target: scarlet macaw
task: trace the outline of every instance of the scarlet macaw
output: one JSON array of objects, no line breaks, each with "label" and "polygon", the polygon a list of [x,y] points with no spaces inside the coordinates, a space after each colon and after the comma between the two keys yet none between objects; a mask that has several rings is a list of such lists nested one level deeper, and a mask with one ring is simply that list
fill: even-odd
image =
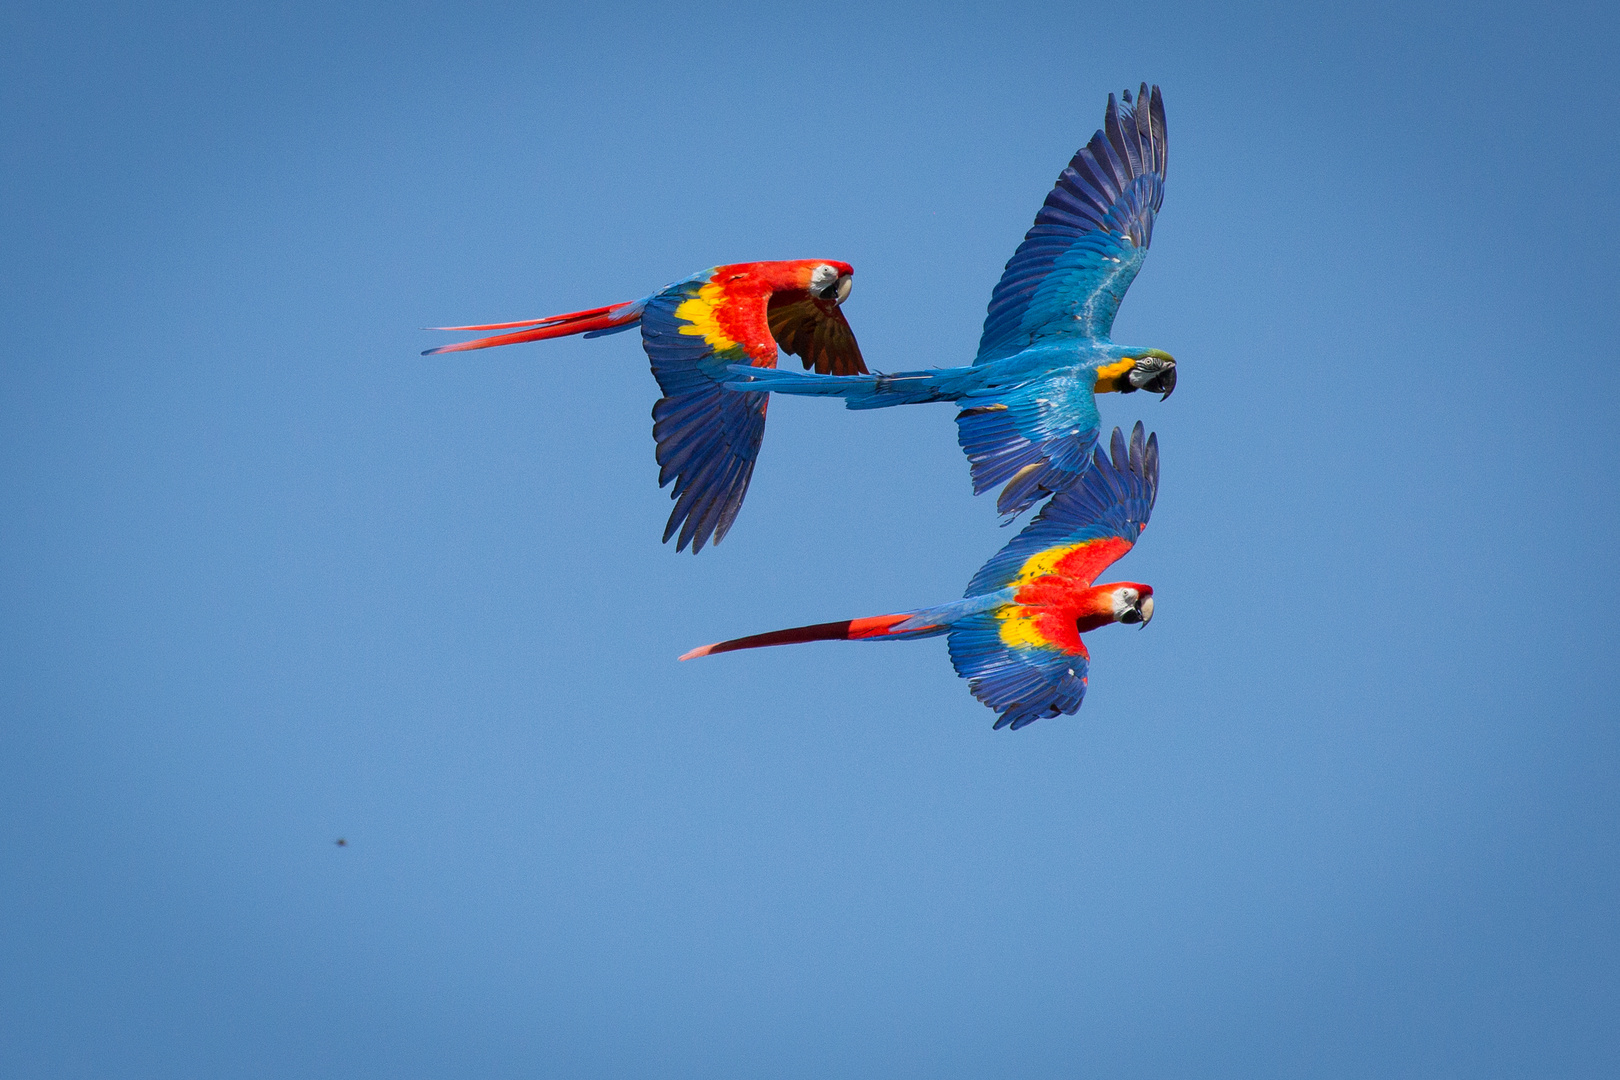
[{"label": "scarlet macaw", "polygon": [[674,482],[671,497],[676,500],[662,539],[666,542],[679,530],[678,551],[690,544],[695,554],[711,539],[717,544],[731,527],[746,494],[763,435],[768,393],[724,391],[721,382],[734,377],[728,365],[775,368],[778,346],[823,375],[853,375],[867,371],[855,337],[839,307],[851,291],[853,267],[839,261],[799,260],[722,265],[700,272],[639,300],[535,320],[475,326],[431,328],[455,331],[507,330],[512,332],[424,351],[430,355],[580,334],[595,338],[641,326],[643,345],[664,396],[652,408],[661,487]]},{"label": "scarlet macaw", "polygon": [[1065,168],[993,292],[973,366],[830,378],[735,368],[728,388],[843,397],[849,409],[867,409],[934,401],[958,402],[959,441],[969,460],[975,494],[1004,483],[996,508],[1010,519],[1048,495],[1074,485],[1085,471],[1100,429],[1095,393],[1143,389],[1169,396],[1176,383],[1175,360],[1162,350],[1116,345],[1109,337],[1118,306],[1144,260],[1162,198],[1166,164],[1166,132],[1161,92],[1143,84],[1135,102],[1127,89],[1121,106],[1110,94],[1103,127]]},{"label": "scarlet macaw", "polygon": [[1027,527],[981,568],[968,585],[964,600],[907,612],[782,630],[700,647],[682,655],[681,660],[736,650],[820,640],[898,640],[947,635],[951,661],[977,698],[1000,714],[993,727],[1018,729],[1037,719],[1077,712],[1086,690],[1089,655],[1080,634],[1113,622],[1146,625],[1154,614],[1152,586],[1133,582],[1092,585],[1100,573],[1131,549],[1145,527],[1156,497],[1159,465],[1156,435],[1143,440],[1143,425],[1136,423],[1128,447],[1118,427],[1112,432],[1112,461],[1098,448],[1083,479],[1058,492]]}]

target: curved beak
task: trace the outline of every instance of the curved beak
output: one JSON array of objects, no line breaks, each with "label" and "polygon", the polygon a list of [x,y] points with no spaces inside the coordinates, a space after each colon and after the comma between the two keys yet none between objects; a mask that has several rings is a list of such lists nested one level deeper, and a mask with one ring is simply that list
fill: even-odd
[{"label": "curved beak", "polygon": [[1153,351],[1137,359],[1135,365],[1126,375],[1126,380],[1131,390],[1144,390],[1161,393],[1161,400],[1168,399],[1176,385],[1176,362],[1168,353]]},{"label": "curved beak", "polygon": [[852,288],[852,275],[844,274],[829,282],[823,287],[810,289],[811,294],[816,298],[823,301],[829,301],[836,305],[841,305],[850,295]]},{"label": "curved beak", "polygon": [[1149,595],[1141,598],[1135,606],[1128,609],[1118,616],[1118,621],[1127,624],[1138,624],[1144,627],[1152,619],[1154,607],[1153,597]]}]

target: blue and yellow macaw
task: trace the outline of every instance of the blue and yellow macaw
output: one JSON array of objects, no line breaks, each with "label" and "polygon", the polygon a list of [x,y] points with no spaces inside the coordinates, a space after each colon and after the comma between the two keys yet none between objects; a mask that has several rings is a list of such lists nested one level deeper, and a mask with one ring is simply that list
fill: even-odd
[{"label": "blue and yellow macaw", "polygon": [[853,267],[835,260],[797,260],[720,265],[704,270],[641,299],[536,320],[432,329],[454,331],[508,331],[498,335],[427,350],[425,356],[582,334],[589,339],[640,327],[643,346],[664,396],[652,408],[660,487],[672,484],[675,503],[662,536],[666,543],[678,533],[677,551],[690,544],[695,555],[709,540],[718,544],[733,524],[748,488],[764,432],[768,393],[752,391],[732,392],[721,388],[735,365],[775,368],[779,349],[800,357],[806,369],[833,376],[867,371],[853,333],[840,308],[851,292]]},{"label": "blue and yellow macaw", "polygon": [[977,698],[999,714],[993,727],[1018,729],[1038,719],[1077,712],[1086,690],[1089,655],[1080,634],[1110,623],[1147,624],[1154,614],[1153,588],[1133,581],[1093,585],[1100,573],[1131,549],[1147,524],[1156,498],[1159,462],[1156,436],[1143,437],[1143,425],[1137,422],[1128,445],[1119,429],[1113,431],[1110,460],[1099,447],[1084,478],[1056,493],[1034,520],[975,574],[961,601],[906,612],[781,630],[700,647],[681,656],[682,660],[729,651],[820,640],[899,640],[947,635],[951,661]]},{"label": "blue and yellow macaw", "polygon": [[1101,426],[1094,395],[1143,389],[1169,396],[1176,379],[1175,360],[1162,350],[1115,344],[1109,337],[1119,304],[1145,258],[1162,198],[1166,166],[1166,129],[1160,89],[1143,85],[1135,100],[1127,89],[1120,105],[1110,94],[1103,126],[1062,173],[993,292],[973,366],[896,373],[830,377],[734,367],[730,389],[844,397],[848,409],[867,409],[934,401],[958,402],[959,441],[969,460],[975,494],[1003,484],[996,508],[1010,519],[1048,495],[1072,487],[1084,474]]}]

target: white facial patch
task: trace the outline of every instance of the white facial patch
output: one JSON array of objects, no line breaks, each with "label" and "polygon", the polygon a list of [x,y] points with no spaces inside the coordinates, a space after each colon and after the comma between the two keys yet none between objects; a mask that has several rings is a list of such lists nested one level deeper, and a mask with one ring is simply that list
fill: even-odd
[{"label": "white facial patch", "polygon": [[1139,596],[1137,590],[1129,588],[1116,589],[1113,595],[1113,613],[1116,619],[1128,612],[1136,609]]},{"label": "white facial patch", "polygon": [[823,298],[830,298],[830,291],[839,276],[834,268],[825,264],[820,264],[813,269],[810,278],[810,291],[817,296]]}]

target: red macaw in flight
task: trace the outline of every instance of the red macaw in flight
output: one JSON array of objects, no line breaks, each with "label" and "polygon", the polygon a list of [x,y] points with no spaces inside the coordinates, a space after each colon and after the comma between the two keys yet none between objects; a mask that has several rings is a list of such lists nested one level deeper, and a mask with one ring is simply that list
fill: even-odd
[{"label": "red macaw in flight", "polygon": [[768,392],[724,390],[722,383],[737,378],[728,365],[775,368],[778,349],[800,357],[805,367],[824,375],[855,375],[867,372],[857,341],[840,308],[850,293],[853,271],[851,265],[829,259],[727,264],[707,269],[639,300],[534,320],[472,326],[431,328],[452,331],[511,331],[502,334],[424,351],[424,356],[581,334],[595,338],[641,326],[642,343],[664,396],[652,408],[660,487],[674,483],[671,497],[676,501],[663,536],[665,543],[679,531],[677,548],[699,552],[706,542],[718,543],[732,526],[747,491],[763,435]]},{"label": "red macaw in flight", "polygon": [[1156,435],[1143,440],[1143,425],[1138,422],[1128,445],[1118,427],[1112,432],[1111,460],[1098,448],[1083,478],[1057,492],[1029,525],[976,573],[961,601],[899,613],[788,629],[703,646],[682,655],[681,660],[736,650],[820,640],[899,640],[947,635],[951,661],[977,698],[999,714],[993,727],[1018,729],[1038,719],[1077,712],[1086,690],[1089,655],[1080,635],[1112,622],[1146,625],[1154,615],[1153,587],[1126,581],[1095,585],[1096,577],[1133,547],[1147,523],[1156,498],[1159,462]]}]

